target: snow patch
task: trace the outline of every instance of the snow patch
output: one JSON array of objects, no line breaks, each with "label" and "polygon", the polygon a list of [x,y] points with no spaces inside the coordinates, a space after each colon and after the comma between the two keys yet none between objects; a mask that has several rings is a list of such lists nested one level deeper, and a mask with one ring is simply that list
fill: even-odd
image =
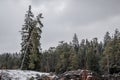
[{"label": "snow patch", "polygon": [[[43,75],[47,75],[46,76],[50,74],[48,73],[38,72],[34,71],[24,70],[0,70],[0,78],[1,78],[4,80],[9,80],[7,79],[12,80],[29,80],[30,78],[34,78],[32,79],[37,80],[38,76],[39,78]],[[0,79],[0,80],[1,80],[2,79]]]}]

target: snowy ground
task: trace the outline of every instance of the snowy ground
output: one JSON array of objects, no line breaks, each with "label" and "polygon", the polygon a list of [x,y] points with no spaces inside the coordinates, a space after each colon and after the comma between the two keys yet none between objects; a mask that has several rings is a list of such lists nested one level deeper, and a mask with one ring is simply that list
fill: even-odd
[{"label": "snowy ground", "polygon": [[3,78],[1,79],[0,80],[4,79],[2,80],[31,80],[29,79],[33,77],[34,79],[32,80],[37,80],[37,78],[42,76],[45,75],[49,75],[49,73],[44,73],[32,71],[22,70],[0,70],[0,78]]}]

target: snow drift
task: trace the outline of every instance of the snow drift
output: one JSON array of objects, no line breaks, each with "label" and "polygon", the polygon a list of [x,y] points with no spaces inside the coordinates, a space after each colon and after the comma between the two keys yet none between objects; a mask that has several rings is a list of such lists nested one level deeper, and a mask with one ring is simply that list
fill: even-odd
[{"label": "snow drift", "polygon": [[45,76],[49,75],[49,73],[45,73],[33,71],[23,70],[0,70],[0,80],[30,80],[30,79],[34,80],[38,80],[41,76]]}]

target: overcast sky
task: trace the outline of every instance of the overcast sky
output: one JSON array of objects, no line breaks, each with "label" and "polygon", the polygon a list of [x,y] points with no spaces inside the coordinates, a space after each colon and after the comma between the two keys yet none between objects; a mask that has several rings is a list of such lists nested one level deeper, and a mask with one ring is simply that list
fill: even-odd
[{"label": "overcast sky", "polygon": [[22,26],[24,23],[24,17],[29,5],[32,5],[32,12],[36,15],[40,13],[43,13],[44,19],[42,19],[44,26],[42,29],[43,31],[41,41],[41,46],[43,50],[48,49],[49,47],[58,45],[58,42],[63,40],[67,42],[71,41],[73,37],[73,36],[75,32],[78,36],[79,40],[88,38],[90,40],[95,37],[98,37],[99,40],[102,41],[105,33],[108,31],[112,33],[112,35],[114,31],[117,27],[120,31],[120,0],[0,0],[0,53],[7,52],[19,52],[21,48],[20,47],[21,39],[21,35],[19,31],[20,31]]}]

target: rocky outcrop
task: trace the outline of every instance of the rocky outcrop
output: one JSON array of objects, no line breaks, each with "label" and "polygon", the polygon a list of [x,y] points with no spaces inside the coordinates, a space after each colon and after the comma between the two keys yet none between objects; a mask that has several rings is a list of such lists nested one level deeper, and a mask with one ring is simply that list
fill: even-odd
[{"label": "rocky outcrop", "polygon": [[82,70],[78,69],[80,70],[68,71],[62,74],[58,75],[58,80],[100,80],[100,77],[95,73],[89,70]]},{"label": "rocky outcrop", "polygon": [[[25,71],[21,70],[0,70],[0,80],[102,80],[99,75],[96,74],[96,73],[89,70],[82,70],[78,69],[80,70],[67,71],[62,74],[56,75],[52,73],[44,73],[32,71],[28,71],[24,70]],[[105,80],[104,78],[103,80]]]}]

